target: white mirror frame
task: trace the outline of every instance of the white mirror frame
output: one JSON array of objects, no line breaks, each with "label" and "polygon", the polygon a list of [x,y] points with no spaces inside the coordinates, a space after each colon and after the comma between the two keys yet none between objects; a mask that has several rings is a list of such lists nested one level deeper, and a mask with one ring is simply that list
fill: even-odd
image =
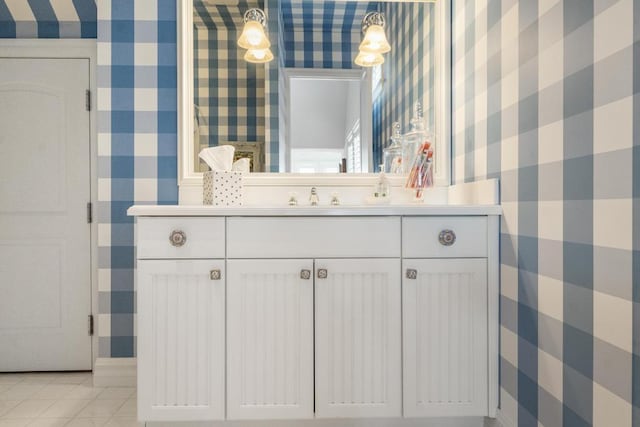
[{"label": "white mirror frame", "polygon": [[[193,91],[193,17],[192,0],[177,0],[177,53],[178,137],[178,182],[181,201],[183,191],[193,194],[197,187],[202,188],[202,173],[195,171],[194,161],[195,157],[193,139],[194,132]],[[451,161],[451,7],[449,0],[437,0],[436,5],[436,23],[435,46],[436,62],[435,81],[437,82],[435,90],[436,109],[435,113],[436,143],[438,147],[438,153],[436,157],[435,182],[437,186],[446,186],[450,185]],[[244,178],[245,185],[292,186],[301,185],[356,186],[364,182],[368,183],[375,174],[327,174],[253,173]],[[416,0],[430,3],[436,0]],[[341,0],[345,1],[365,1],[363,0]],[[401,2],[405,0],[384,0]]]}]

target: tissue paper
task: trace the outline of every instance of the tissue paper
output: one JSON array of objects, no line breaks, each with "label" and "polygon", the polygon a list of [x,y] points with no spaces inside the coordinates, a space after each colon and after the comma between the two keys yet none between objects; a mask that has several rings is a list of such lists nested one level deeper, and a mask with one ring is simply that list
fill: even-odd
[{"label": "tissue paper", "polygon": [[219,146],[206,148],[200,151],[199,156],[209,167],[213,171],[231,171],[232,169],[235,147],[228,145]]},{"label": "tissue paper", "polygon": [[248,158],[241,158],[239,159],[233,163],[232,167],[232,171],[236,171],[245,173],[249,173],[250,171],[250,159]]}]

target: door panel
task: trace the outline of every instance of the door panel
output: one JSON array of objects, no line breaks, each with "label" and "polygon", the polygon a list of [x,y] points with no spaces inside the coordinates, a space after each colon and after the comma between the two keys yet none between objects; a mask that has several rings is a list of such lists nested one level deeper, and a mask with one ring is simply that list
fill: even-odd
[{"label": "door panel", "polygon": [[50,59],[0,58],[0,201],[0,314],[0,371],[91,370],[91,338],[88,333],[88,316],[91,312],[90,227],[86,218],[86,205],[90,200],[90,123],[85,104],[85,94],[89,86],[89,59]]},{"label": "door panel", "polygon": [[[138,414],[140,419],[148,421],[224,420],[225,402],[224,398],[225,288],[224,260],[138,260],[138,323],[140,333],[138,343]],[[220,270],[220,276],[211,277],[212,270]]]},{"label": "door panel", "polygon": [[[227,302],[228,312],[227,335],[227,395],[228,403],[227,418],[232,419],[260,419],[313,418],[313,262],[309,260],[227,260],[228,274]],[[309,272],[307,279],[301,278],[301,269]]]},{"label": "door panel", "polygon": [[[404,259],[403,294],[404,416],[409,417],[432,416],[484,416],[488,415],[487,402],[487,268],[486,259]],[[407,270],[415,270],[415,276],[406,274]]]},{"label": "door panel", "polygon": [[401,417],[401,316],[400,259],[334,259],[330,260],[316,260],[316,288],[315,292],[316,326],[316,416],[321,417]]}]

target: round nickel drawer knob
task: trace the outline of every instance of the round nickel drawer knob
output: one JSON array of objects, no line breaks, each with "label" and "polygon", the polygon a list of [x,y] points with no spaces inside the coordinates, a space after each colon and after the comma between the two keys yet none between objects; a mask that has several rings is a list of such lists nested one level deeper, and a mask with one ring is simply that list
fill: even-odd
[{"label": "round nickel drawer knob", "polygon": [[171,245],[175,247],[180,247],[184,245],[186,243],[187,239],[186,235],[183,231],[179,230],[175,230],[173,231],[172,231],[169,238],[170,240]]},{"label": "round nickel drawer knob", "polygon": [[451,230],[446,229],[448,230],[442,230],[439,235],[439,243],[445,246],[451,246],[455,243],[456,239],[456,234]]}]

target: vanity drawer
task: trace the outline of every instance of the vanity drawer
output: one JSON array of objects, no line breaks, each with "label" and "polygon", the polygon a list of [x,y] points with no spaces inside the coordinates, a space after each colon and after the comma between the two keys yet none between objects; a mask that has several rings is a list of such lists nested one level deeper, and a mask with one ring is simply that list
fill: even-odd
[{"label": "vanity drawer", "polygon": [[403,246],[403,258],[454,258],[487,257],[487,217],[405,217],[402,224]]},{"label": "vanity drawer", "polygon": [[139,217],[137,223],[137,259],[174,259],[187,258],[196,259],[225,258],[225,218],[217,218],[152,217]]},{"label": "vanity drawer", "polygon": [[301,217],[232,217],[227,220],[228,237],[227,242],[227,258],[318,258],[367,257],[396,258],[400,257],[400,217],[351,217],[345,218]]}]

